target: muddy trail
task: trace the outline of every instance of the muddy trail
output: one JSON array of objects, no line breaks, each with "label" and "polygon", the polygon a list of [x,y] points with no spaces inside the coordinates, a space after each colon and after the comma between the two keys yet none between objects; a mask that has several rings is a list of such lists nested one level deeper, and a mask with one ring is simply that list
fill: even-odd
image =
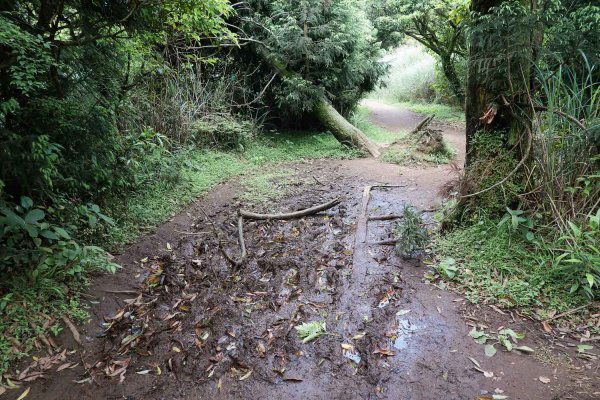
[{"label": "muddy trail", "polygon": [[[63,347],[78,350],[64,355],[74,365],[32,382],[28,399],[145,399],[599,399],[598,365],[576,358],[567,340],[561,342],[545,336],[539,326],[514,313],[500,313],[488,306],[474,306],[452,292],[442,290],[423,279],[427,265],[398,258],[391,247],[372,243],[390,238],[394,221],[368,221],[369,217],[401,212],[407,202],[429,215],[440,201],[440,190],[455,175],[450,165],[424,168],[399,167],[368,158],[344,161],[322,160],[288,167],[296,170],[293,176],[273,184],[285,188],[285,198],[260,206],[239,201],[245,182],[236,180],[219,186],[164,226],[135,244],[116,258],[123,268],[116,276],[98,276],[90,293],[92,319],[86,326],[79,327],[84,347],[77,346],[68,331],[57,339]],[[223,257],[212,229],[218,229],[230,254],[238,254],[236,217],[239,207],[260,212],[285,212],[303,209],[338,197],[343,200],[337,207],[300,219],[281,221],[246,221],[244,228],[248,256],[246,264],[235,270]],[[518,343],[535,349],[533,354],[500,351],[493,357],[485,357],[484,348],[468,335],[473,327],[495,330],[503,326],[528,335]],[[403,110],[404,118],[396,119],[397,109],[371,102],[374,121],[388,128],[411,128],[423,117]],[[304,344],[294,327],[309,322],[325,322],[326,332],[315,340]],[[461,158],[464,154],[464,139],[460,135],[460,127],[442,126]],[[21,391],[14,391],[8,395],[17,398]]]}]

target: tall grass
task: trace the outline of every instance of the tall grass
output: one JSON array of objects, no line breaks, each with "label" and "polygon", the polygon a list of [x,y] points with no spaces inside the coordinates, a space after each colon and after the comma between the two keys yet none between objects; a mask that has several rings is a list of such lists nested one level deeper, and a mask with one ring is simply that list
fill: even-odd
[{"label": "tall grass", "polygon": [[372,93],[370,97],[376,99],[382,99],[389,102],[429,102],[435,100],[436,95],[432,87],[435,80],[435,60],[431,55],[426,52],[422,46],[414,44],[407,44],[396,49],[385,57],[383,61],[390,64],[390,72],[388,76],[385,80],[385,86]]},{"label": "tall grass", "polygon": [[[600,160],[598,156],[600,141],[600,82],[595,80],[596,73],[595,67],[587,64],[586,71],[582,74],[565,65],[556,71],[548,71],[541,69],[538,72],[541,90],[535,103],[548,110],[537,114],[534,124],[535,131],[534,166],[532,185],[529,197],[533,207],[552,215],[554,219],[562,228],[566,228],[565,220],[581,220],[595,213],[600,201]],[[581,121],[583,128],[575,121]]]}]

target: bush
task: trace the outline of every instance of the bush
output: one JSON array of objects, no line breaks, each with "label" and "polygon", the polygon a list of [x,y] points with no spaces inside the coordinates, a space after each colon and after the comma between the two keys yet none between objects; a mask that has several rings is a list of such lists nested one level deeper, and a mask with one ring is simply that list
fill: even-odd
[{"label": "bush", "polygon": [[256,128],[252,122],[239,120],[231,116],[225,116],[213,115],[194,122],[191,127],[192,135],[199,145],[204,146],[214,147],[222,149],[237,150],[243,151],[244,149],[256,135]]}]

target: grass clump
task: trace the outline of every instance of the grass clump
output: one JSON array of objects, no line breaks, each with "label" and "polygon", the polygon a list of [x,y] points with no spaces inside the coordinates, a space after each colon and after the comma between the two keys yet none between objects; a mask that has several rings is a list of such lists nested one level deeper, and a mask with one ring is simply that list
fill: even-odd
[{"label": "grass clump", "polygon": [[435,164],[439,165],[443,164],[447,164],[456,156],[456,152],[449,144],[446,140],[443,140],[443,147],[441,151],[430,153],[425,153],[418,150],[418,147],[414,140],[408,138],[401,141],[392,147],[391,147],[382,155],[382,160],[388,163],[407,166],[418,164]]},{"label": "grass clump", "polygon": [[440,276],[453,281],[459,291],[463,293],[472,303],[497,303],[505,307],[522,307],[527,308],[547,306],[560,311],[581,303],[585,300],[579,293],[570,293],[570,285],[564,281],[564,276],[561,270],[553,267],[553,258],[549,253],[542,251],[532,243],[516,235],[504,226],[499,226],[499,220],[482,220],[472,225],[462,227],[434,240],[433,249],[440,262],[437,269]]}]

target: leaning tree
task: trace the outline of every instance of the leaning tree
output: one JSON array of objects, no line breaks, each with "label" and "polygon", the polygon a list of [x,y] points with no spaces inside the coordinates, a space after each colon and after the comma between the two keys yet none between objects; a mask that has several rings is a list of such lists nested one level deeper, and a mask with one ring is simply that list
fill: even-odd
[{"label": "leaning tree", "polygon": [[373,27],[365,14],[366,4],[365,0],[330,0],[274,1],[250,0],[240,5],[232,22],[238,29],[239,52],[236,59],[241,59],[249,70],[258,68],[275,73],[276,77],[268,81],[269,88],[256,86],[257,93],[283,118],[299,120],[315,119],[328,129],[342,143],[365,150],[376,157],[380,155],[379,146],[344,118],[354,108],[365,93],[375,88],[380,78],[386,71],[386,66],[380,62],[381,48],[375,36]]}]

